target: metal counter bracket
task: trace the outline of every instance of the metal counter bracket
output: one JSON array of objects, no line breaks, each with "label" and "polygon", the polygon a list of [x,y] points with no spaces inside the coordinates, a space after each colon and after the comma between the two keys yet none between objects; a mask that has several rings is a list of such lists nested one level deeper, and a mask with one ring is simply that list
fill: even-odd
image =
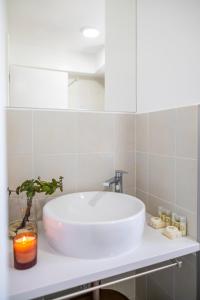
[{"label": "metal counter bracket", "polygon": [[174,267],[181,268],[183,262],[181,260],[175,259],[172,263],[167,265],[163,266],[150,270],[146,271],[136,274],[123,278],[112,281],[107,283],[96,285],[93,286],[80,291],[74,292],[70,294],[63,296],[52,299],[54,300],[62,300],[71,299],[75,297],[79,296],[92,292],[99,290],[99,289],[107,287],[111,285],[134,279],[147,275],[160,271],[168,269]]}]

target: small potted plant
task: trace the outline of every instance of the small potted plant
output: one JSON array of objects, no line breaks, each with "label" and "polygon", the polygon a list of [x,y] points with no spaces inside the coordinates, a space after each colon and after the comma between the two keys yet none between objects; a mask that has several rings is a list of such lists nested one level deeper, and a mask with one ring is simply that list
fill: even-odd
[{"label": "small potted plant", "polygon": [[52,195],[58,188],[62,193],[63,189],[63,178],[61,175],[58,180],[54,179],[54,177],[51,181],[47,181],[41,180],[40,176],[36,179],[30,179],[25,181],[14,190],[12,190],[8,188],[9,193],[9,197],[13,192],[20,196],[21,192],[26,194],[26,206],[22,220],[16,220],[10,224],[9,229],[9,233],[10,237],[13,237],[18,233],[26,231],[37,231],[36,222],[34,222],[30,219],[31,213],[31,209],[33,204],[33,200],[36,195],[42,193],[46,195]]}]

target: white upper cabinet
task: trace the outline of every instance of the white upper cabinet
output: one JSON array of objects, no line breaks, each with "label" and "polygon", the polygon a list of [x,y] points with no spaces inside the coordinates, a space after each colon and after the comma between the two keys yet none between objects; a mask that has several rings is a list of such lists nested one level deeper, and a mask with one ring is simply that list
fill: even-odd
[{"label": "white upper cabinet", "polygon": [[137,51],[136,42],[137,33],[136,26],[136,0],[108,0],[106,3],[106,46],[105,85],[105,110],[111,111],[136,112],[136,69],[137,71],[136,62],[137,62],[136,55],[136,49]]}]

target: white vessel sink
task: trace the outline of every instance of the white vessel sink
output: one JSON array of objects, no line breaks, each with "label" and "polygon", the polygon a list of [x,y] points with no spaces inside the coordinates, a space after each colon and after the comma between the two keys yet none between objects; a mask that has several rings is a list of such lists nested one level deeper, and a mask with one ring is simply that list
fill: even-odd
[{"label": "white vessel sink", "polygon": [[145,206],[140,200],[132,196],[124,194],[108,192],[84,192],[82,193],[76,193],[63,196],[53,199],[44,206],[43,215],[43,220],[46,236],[50,244],[54,249],[67,256],[90,259],[103,258],[115,256],[134,250],[139,244],[142,237],[145,219]]}]

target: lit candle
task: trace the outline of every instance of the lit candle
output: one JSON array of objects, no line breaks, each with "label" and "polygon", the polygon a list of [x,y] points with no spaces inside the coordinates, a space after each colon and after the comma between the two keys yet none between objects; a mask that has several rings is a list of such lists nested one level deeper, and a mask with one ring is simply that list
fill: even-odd
[{"label": "lit candle", "polygon": [[13,240],[14,261],[14,265],[16,269],[21,269],[21,270],[29,268],[35,265],[37,261],[37,236],[35,233],[31,232],[25,232],[27,233],[22,233],[15,236]]}]

